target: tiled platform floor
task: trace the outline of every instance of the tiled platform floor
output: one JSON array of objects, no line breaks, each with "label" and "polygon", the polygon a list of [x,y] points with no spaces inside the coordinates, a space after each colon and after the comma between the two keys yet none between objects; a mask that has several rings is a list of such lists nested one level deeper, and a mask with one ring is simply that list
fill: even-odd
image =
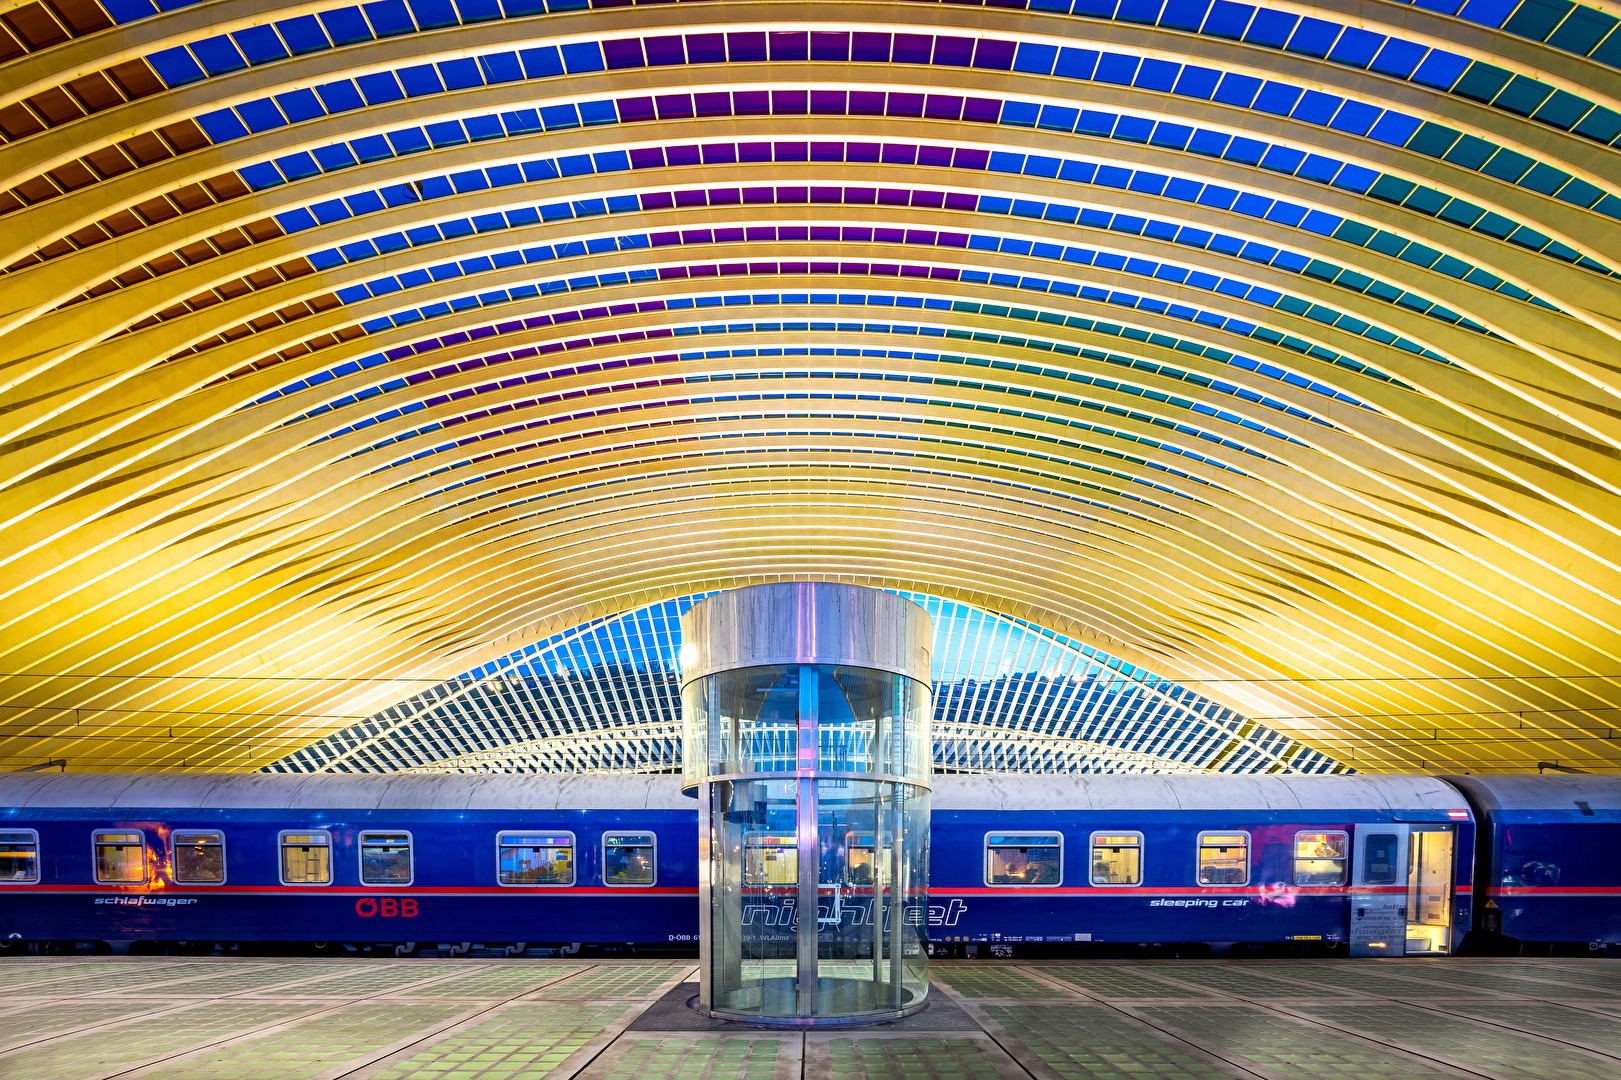
[{"label": "tiled platform floor", "polygon": [[[932,1031],[926,1012],[901,1030],[880,1028],[799,1034],[750,1029],[662,1031],[629,1028],[654,1002],[694,976],[690,961],[65,958],[0,958],[0,1077],[24,1080],[363,1080],[1095,1080],[1296,1080],[1426,1080],[1445,1078],[1616,1080],[1621,1076],[1621,960],[1565,960],[936,962],[936,993],[959,1006]],[[963,1011],[982,1029],[964,1030]]]}]

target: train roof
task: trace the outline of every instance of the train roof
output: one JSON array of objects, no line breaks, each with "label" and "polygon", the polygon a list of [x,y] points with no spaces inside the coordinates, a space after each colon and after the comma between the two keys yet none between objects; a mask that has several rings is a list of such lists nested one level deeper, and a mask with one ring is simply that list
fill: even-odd
[{"label": "train roof", "polygon": [[1478,800],[1483,809],[1500,810],[1559,810],[1576,812],[1581,802],[1590,810],[1621,812],[1621,776],[1578,774],[1525,775],[1470,775],[1445,777]]},{"label": "train roof", "polygon": [[1087,774],[1079,775],[938,775],[933,778],[933,809],[950,810],[1275,810],[1279,811],[1357,809],[1372,811],[1468,810],[1468,803],[1460,792],[1442,780],[1430,776],[1353,774],[1349,775]]},{"label": "train roof", "polygon": [[312,808],[358,810],[420,809],[425,810],[692,809],[694,802],[681,794],[679,777],[666,775],[460,774],[419,775],[397,774],[54,774],[0,774],[0,806],[40,808],[94,808],[283,809]]}]

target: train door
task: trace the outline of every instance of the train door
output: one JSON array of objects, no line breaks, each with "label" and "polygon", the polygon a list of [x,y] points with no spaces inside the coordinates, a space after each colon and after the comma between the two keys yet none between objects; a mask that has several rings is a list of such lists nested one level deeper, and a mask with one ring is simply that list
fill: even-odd
[{"label": "train door", "polygon": [[1351,918],[1349,941],[1351,956],[1443,955],[1450,951],[1454,836],[1450,824],[1381,824],[1357,828],[1350,896]]},{"label": "train door", "polygon": [[1406,914],[1405,951],[1408,955],[1420,954],[1443,955],[1450,952],[1452,936],[1452,905],[1454,834],[1450,825],[1409,825],[1408,830],[1408,870]]}]

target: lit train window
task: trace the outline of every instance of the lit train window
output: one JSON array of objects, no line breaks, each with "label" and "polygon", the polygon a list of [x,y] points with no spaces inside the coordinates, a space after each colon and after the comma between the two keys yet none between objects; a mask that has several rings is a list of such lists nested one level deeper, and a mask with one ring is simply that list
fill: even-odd
[{"label": "lit train window", "polygon": [[498,858],[498,883],[509,886],[569,886],[575,883],[574,837],[572,833],[535,833],[501,832],[497,836]]},{"label": "lit train window", "polygon": [[223,834],[217,831],[177,831],[171,836],[173,880],[177,883],[216,885],[225,882],[225,852]]},{"label": "lit train window", "polygon": [[37,882],[39,878],[38,849],[38,835],[36,830],[12,830],[0,832],[0,883],[16,883]]},{"label": "lit train window", "polygon": [[410,885],[413,880],[412,836],[405,832],[378,832],[362,831],[360,835],[360,875],[362,884],[399,886]]},{"label": "lit train window", "polygon": [[1198,843],[1198,882],[1202,885],[1243,885],[1249,882],[1249,837],[1247,833],[1200,833]]},{"label": "lit train window", "polygon": [[332,882],[331,835],[325,829],[306,832],[283,832],[279,834],[281,883],[295,885],[328,885]]},{"label": "lit train window", "polygon": [[605,833],[602,840],[603,880],[608,886],[650,886],[656,884],[656,836],[651,833]]},{"label": "lit train window", "polygon": [[1112,886],[1133,886],[1141,884],[1142,833],[1094,833],[1091,838],[1092,854],[1091,880],[1093,885]]},{"label": "lit train window", "polygon": [[1344,884],[1346,879],[1348,835],[1342,831],[1299,832],[1294,835],[1294,884],[1298,886],[1331,886]]},{"label": "lit train window", "polygon": [[797,885],[798,858],[797,837],[790,835],[749,834],[745,839],[743,884],[748,886]]},{"label": "lit train window", "polygon": [[98,883],[127,884],[139,884],[147,881],[144,836],[140,831],[120,831],[98,830],[94,833],[95,878]]},{"label": "lit train window", "polygon": [[846,838],[845,883],[854,886],[870,886],[874,884],[875,869],[881,874],[883,884],[889,880],[887,861],[881,862],[875,858],[875,841],[873,835],[849,833]]},{"label": "lit train window", "polygon": [[1025,834],[993,833],[985,836],[986,862],[985,880],[988,885],[1022,886],[1055,886],[1062,883],[1062,835],[1058,833]]}]

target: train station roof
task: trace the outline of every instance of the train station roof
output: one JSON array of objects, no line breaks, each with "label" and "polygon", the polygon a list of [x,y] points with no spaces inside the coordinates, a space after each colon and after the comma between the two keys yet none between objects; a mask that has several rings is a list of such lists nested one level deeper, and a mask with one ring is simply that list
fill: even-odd
[{"label": "train station roof", "polygon": [[0,0],[0,760],[11,767],[247,769],[265,766],[441,682],[596,621],[741,583],[820,577],[906,590],[989,611],[1142,669],[1361,770],[1621,769],[1621,153],[1621,5],[1615,0],[1276,0],[990,0],[986,3],[558,0],[381,0],[355,5],[246,0]]}]

